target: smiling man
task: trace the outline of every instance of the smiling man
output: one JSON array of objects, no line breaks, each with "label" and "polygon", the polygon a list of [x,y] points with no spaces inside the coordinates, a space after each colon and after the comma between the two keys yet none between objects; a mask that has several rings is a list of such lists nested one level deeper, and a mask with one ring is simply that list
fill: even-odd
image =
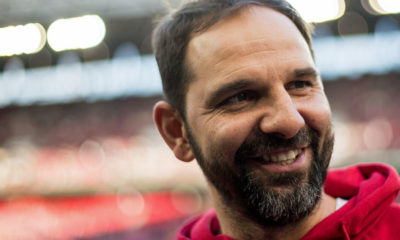
[{"label": "smiling man", "polygon": [[314,62],[309,28],[289,4],[281,0],[200,0],[191,2],[162,20],[153,34],[153,45],[162,78],[166,101],[158,102],[154,108],[154,120],[163,138],[178,159],[188,162],[196,159],[206,177],[215,208],[186,224],[179,232],[178,239],[365,239],[394,239],[395,224],[400,224],[400,207],[392,203],[399,189],[399,181],[395,171],[383,165],[367,165],[332,171],[326,176],[333,146],[333,134],[331,124],[331,112],[318,71]]}]

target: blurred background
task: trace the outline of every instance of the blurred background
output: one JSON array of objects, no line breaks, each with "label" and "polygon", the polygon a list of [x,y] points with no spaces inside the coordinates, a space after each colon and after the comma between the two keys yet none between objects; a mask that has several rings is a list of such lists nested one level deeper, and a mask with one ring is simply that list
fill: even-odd
[{"label": "blurred background", "polygon": [[[167,1],[161,0],[1,0],[0,6],[0,239],[174,239],[177,227],[189,217],[200,213],[211,206],[203,177],[195,162],[185,163],[176,160],[159,135],[152,122],[152,105],[162,98],[160,78],[150,47],[151,33],[155,20],[180,4],[180,0]],[[333,113],[336,141],[331,167],[349,166],[361,162],[384,162],[400,170],[400,14],[400,2],[396,0],[291,0],[306,20],[315,24],[314,45],[317,64],[322,76]]]}]

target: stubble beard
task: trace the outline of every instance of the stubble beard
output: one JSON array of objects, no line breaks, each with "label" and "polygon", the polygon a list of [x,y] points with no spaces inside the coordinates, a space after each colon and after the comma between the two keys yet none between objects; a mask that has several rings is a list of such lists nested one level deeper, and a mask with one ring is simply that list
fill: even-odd
[{"label": "stubble beard", "polygon": [[[224,203],[228,207],[232,208],[251,219],[263,225],[276,226],[281,226],[297,222],[310,214],[314,209],[321,197],[322,187],[326,177],[327,171],[333,148],[333,142],[334,138],[331,128],[328,129],[322,147],[319,147],[320,137],[318,133],[311,129],[307,128],[301,129],[296,136],[290,139],[283,139],[273,135],[255,134],[254,138],[244,142],[235,155],[235,169],[230,168],[227,164],[220,160],[225,157],[216,149],[210,148],[209,152],[209,156],[206,160],[204,155],[189,128],[186,127],[188,131],[188,137],[194,153],[199,164],[205,176],[208,180],[219,192]],[[312,157],[311,166],[307,169],[288,173],[284,173],[271,176],[261,176],[253,169],[249,165],[246,159],[246,155],[258,151],[266,151],[279,148],[296,147],[308,143],[312,151]]]}]

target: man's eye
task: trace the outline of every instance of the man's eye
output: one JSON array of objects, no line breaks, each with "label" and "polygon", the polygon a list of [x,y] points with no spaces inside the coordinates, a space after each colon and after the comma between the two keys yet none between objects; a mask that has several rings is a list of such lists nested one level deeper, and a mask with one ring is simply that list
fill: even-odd
[{"label": "man's eye", "polygon": [[287,84],[286,88],[289,90],[301,89],[306,88],[312,86],[312,84],[308,81],[293,81],[288,84]]},{"label": "man's eye", "polygon": [[257,98],[257,94],[251,91],[244,91],[246,92],[241,92],[225,100],[222,104],[231,104],[243,102],[247,101],[251,101]]}]

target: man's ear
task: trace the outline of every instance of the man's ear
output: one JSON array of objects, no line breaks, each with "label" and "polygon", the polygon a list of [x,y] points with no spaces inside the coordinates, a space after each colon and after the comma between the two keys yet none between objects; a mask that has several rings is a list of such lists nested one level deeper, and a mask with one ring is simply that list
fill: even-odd
[{"label": "man's ear", "polygon": [[185,132],[184,125],[182,119],[177,111],[168,103],[164,101],[161,101],[156,103],[153,110],[153,119],[160,133],[164,140],[173,152],[177,158],[183,161],[188,162],[194,159],[194,156]]}]

